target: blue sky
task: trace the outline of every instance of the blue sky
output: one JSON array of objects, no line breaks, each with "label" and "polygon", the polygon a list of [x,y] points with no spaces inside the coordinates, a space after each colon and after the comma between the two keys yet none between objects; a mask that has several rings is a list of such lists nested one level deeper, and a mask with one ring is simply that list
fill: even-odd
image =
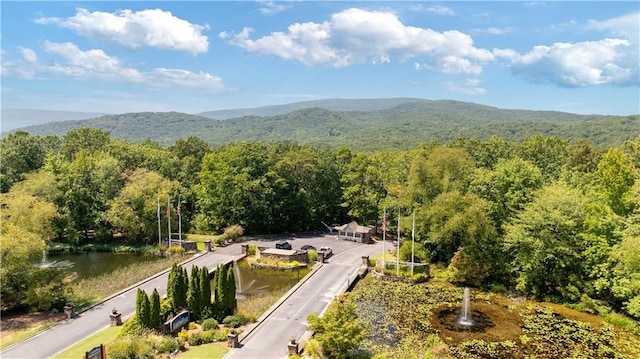
[{"label": "blue sky", "polygon": [[154,1],[67,2],[57,1],[33,2],[1,1],[2,27],[2,107],[112,113],[176,111],[191,113],[222,109],[244,108],[329,98],[372,98],[407,97],[460,100],[504,108],[621,115],[640,114],[640,73],[639,69],[640,1],[539,2],[427,1],[400,2],[292,1],[204,1],[188,2]]}]

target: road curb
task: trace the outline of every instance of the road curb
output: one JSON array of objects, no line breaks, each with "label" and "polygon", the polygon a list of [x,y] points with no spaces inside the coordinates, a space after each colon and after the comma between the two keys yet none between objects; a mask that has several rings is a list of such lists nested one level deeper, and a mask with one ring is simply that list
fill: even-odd
[{"label": "road curb", "polygon": [[[103,304],[107,301],[112,299],[120,295],[162,275],[163,275],[171,270],[170,268],[152,276],[142,280],[120,291],[102,299],[100,301],[82,309],[75,314],[77,315],[83,313],[95,307]],[[59,322],[41,331],[37,332],[27,337],[0,350],[0,354],[5,351],[15,346],[16,346],[29,339],[46,332],[58,326],[62,322]],[[190,262],[205,255],[210,252],[201,251],[190,258],[184,261],[179,263],[181,266]],[[70,319],[66,319],[65,322],[69,320]],[[127,318],[131,316],[130,314]]]},{"label": "road curb", "polygon": [[299,281],[286,293],[264,313],[259,317],[251,328],[241,334],[238,338],[238,342],[240,343],[254,331],[260,324],[260,323],[266,319],[288,299],[292,295],[296,292],[298,288],[311,278],[323,265],[322,263],[316,262],[308,274]]}]

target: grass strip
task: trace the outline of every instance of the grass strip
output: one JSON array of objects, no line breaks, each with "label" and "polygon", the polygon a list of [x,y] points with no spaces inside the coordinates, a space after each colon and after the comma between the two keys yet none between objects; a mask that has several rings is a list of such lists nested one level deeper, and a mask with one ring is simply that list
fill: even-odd
[{"label": "grass strip", "polygon": [[[77,343],[52,357],[54,359],[74,359],[83,358],[86,352],[101,344],[107,344],[116,338],[121,328],[122,327],[109,327],[96,333],[93,335]],[[108,352],[108,347],[106,349]]]}]

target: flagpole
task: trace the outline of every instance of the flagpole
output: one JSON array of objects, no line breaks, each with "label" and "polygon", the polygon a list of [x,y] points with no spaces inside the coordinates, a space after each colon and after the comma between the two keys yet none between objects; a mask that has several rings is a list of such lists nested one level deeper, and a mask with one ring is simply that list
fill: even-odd
[{"label": "flagpole", "polygon": [[158,229],[159,247],[160,247],[162,243],[161,238],[161,221],[160,206],[159,195],[157,198],[157,217]]},{"label": "flagpole", "polygon": [[181,211],[180,194],[179,196],[177,208],[177,212],[179,220],[179,240],[182,245],[181,227]]},{"label": "flagpole", "polygon": [[384,210],[382,226],[383,236],[383,241],[382,252],[383,250],[382,257],[382,270],[383,274],[386,267],[386,261],[385,263],[386,251],[385,247],[386,239],[386,207]]},{"label": "flagpole", "polygon": [[168,198],[167,214],[168,226],[168,246],[171,247],[171,218],[170,203],[170,199]]},{"label": "flagpole", "polygon": [[414,246],[415,228],[415,210],[413,211],[412,228],[412,252],[411,269],[411,273],[413,277],[414,271]]},{"label": "flagpole", "polygon": [[399,275],[399,259],[400,239],[400,210],[398,207],[398,217],[397,221],[398,225],[397,232],[397,245],[396,264],[396,272],[398,277]]}]

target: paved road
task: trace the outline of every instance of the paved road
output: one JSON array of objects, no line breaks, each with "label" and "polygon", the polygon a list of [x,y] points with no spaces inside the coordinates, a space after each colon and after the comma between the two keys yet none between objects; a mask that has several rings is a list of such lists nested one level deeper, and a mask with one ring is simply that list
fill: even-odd
[{"label": "paved road", "polygon": [[[286,342],[291,337],[300,338],[305,331],[307,315],[313,312],[322,312],[331,300],[346,284],[348,274],[354,272],[360,264],[362,255],[371,255],[380,251],[379,245],[365,245],[335,240],[335,236],[310,236],[289,238],[295,250],[305,244],[312,244],[316,246],[329,245],[334,248],[334,255],[303,284],[249,334],[242,341],[242,347],[231,351],[228,358],[268,358],[271,354],[278,358],[286,357]],[[63,322],[35,336],[1,351],[0,355],[1,359],[31,359],[48,358],[103,329],[109,326],[111,311],[115,306],[125,319],[135,313],[135,299],[138,287],[150,294],[155,287],[162,297],[166,292],[168,273],[163,273],[102,302],[71,319]],[[240,255],[241,249],[239,243],[197,256],[183,265],[188,269],[193,265],[201,267],[206,265],[211,270],[219,264],[227,262]],[[274,246],[267,241],[252,241],[267,246]]]},{"label": "paved road", "polygon": [[306,317],[313,312],[322,313],[335,296],[345,290],[348,285],[348,278],[355,275],[362,262],[361,258],[365,254],[371,256],[380,252],[382,248],[380,244],[374,245],[366,245],[349,242],[338,242],[332,239],[327,243],[327,237],[322,238],[296,239],[294,247],[307,241],[312,244],[322,243],[331,245],[334,250],[334,254],[298,288],[283,302],[275,309],[249,334],[242,340],[240,348],[232,349],[224,358],[287,358],[287,343],[289,338],[300,339],[306,330]]},{"label": "paved road", "polygon": [[[0,351],[0,358],[5,359],[20,358],[29,359],[49,358],[61,351],[95,333],[109,326],[111,311],[115,306],[125,319],[135,313],[135,300],[138,288],[144,289],[149,295],[156,287],[161,296],[165,294],[168,277],[168,272],[146,281],[99,304],[69,320],[63,322],[37,335],[15,345]],[[227,262],[240,253],[240,246],[234,245],[212,252],[207,253],[189,261],[185,266],[189,271],[193,264],[200,267],[205,265],[210,269],[214,268],[220,263]]]}]

